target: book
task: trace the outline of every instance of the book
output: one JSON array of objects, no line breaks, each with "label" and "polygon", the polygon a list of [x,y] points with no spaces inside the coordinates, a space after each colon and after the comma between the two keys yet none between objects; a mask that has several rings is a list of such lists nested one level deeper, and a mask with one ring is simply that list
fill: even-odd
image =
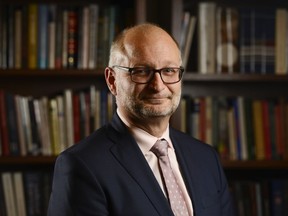
[{"label": "book", "polygon": [[192,113],[190,114],[191,116],[191,120],[192,124],[191,125],[191,129],[192,133],[191,134],[194,138],[199,139],[200,139],[199,125],[200,117],[200,102],[198,97],[190,99],[192,100],[192,105],[191,103],[192,109],[191,107]]},{"label": "book", "polygon": [[244,98],[244,113],[246,121],[245,122],[246,131],[247,145],[248,159],[250,160],[254,160],[255,158],[255,140],[254,135],[255,137],[254,129],[253,118],[254,120],[253,113],[252,103],[253,99],[249,98]]},{"label": "book", "polygon": [[37,129],[41,145],[41,154],[47,156],[51,155],[51,144],[49,132],[49,123],[47,115],[47,107],[48,99],[44,97],[41,98],[32,100],[34,103],[35,117],[37,125]]},{"label": "book", "polygon": [[49,34],[48,23],[48,5],[46,4],[38,4],[38,13],[37,18],[38,16],[38,20],[37,25],[38,23],[37,30],[38,30],[37,35],[38,36],[37,41],[38,45],[37,58],[37,68],[44,69],[48,68],[48,52],[49,46],[48,48],[48,43],[49,37],[48,39]]},{"label": "book", "polygon": [[12,173],[10,172],[2,172],[1,175],[3,187],[4,192],[5,204],[6,208],[7,216],[17,216],[17,206],[13,205],[16,203],[16,195],[14,190],[13,183]]},{"label": "book", "polygon": [[65,125],[65,121],[64,100],[63,95],[58,95],[57,97],[56,95],[57,110],[57,114],[59,130],[58,132],[59,136],[59,153],[65,150],[67,147],[66,133],[67,133]]},{"label": "book", "polygon": [[216,126],[218,130],[218,140],[217,149],[219,154],[222,159],[229,159],[229,135],[228,130],[229,132],[228,117],[228,113],[227,113],[229,106],[228,108],[228,103],[226,98],[224,97],[219,97],[217,98],[218,114],[216,115],[220,116],[218,118],[217,126]]},{"label": "book", "polygon": [[43,138],[42,145],[42,154],[44,155],[48,155],[48,156],[52,155],[52,144],[50,130],[50,126],[51,122],[49,120],[49,101],[48,97],[44,96],[42,98],[41,96],[39,103],[39,107],[41,122],[41,133]]},{"label": "book", "polygon": [[216,10],[216,69],[217,73],[227,73],[231,74],[239,71],[238,67],[239,61],[239,51],[238,47],[239,35],[238,31],[239,27],[239,22],[238,9],[231,7],[223,7],[219,6]]},{"label": "book", "polygon": [[[61,55],[61,59],[57,54],[57,67],[66,68],[68,67],[68,60],[67,62],[68,56],[68,12],[69,12],[67,8],[63,8],[63,9],[61,12],[62,17],[61,22],[58,22],[62,25],[60,26],[59,24],[57,31],[58,29],[58,35],[61,34],[62,36],[62,38],[56,41],[61,41],[62,46],[61,51],[62,51]],[[60,67],[60,60],[62,61]]]},{"label": "book", "polygon": [[28,5],[28,68],[31,69],[35,69],[37,66],[38,46],[38,40],[37,36],[38,28],[38,4],[34,3],[32,3]]},{"label": "book", "polygon": [[73,145],[74,143],[74,133],[73,114],[73,93],[71,89],[66,89],[64,92],[64,105],[65,125],[66,135],[67,147],[69,147]]},{"label": "book", "polygon": [[241,141],[240,146],[241,144],[240,150],[241,148],[241,160],[248,160],[248,155],[247,138],[247,134],[246,121],[248,121],[250,120],[246,118],[246,114],[245,103],[244,97],[240,96],[236,98],[237,102],[239,119],[238,124],[239,122],[239,138]]},{"label": "book", "polygon": [[23,114],[22,112],[23,108],[21,107],[22,105],[21,99],[22,100],[20,95],[15,95],[15,100],[16,116],[18,132],[19,141],[19,145],[20,155],[23,156],[27,155],[27,151],[24,134],[24,125],[22,116]]},{"label": "book", "polygon": [[89,21],[89,6],[85,5],[84,6],[80,8],[78,13],[79,21],[78,41],[78,62],[77,64],[78,68],[86,69],[88,68],[89,46],[89,30],[90,30],[88,25]]},{"label": "book", "polygon": [[[48,57],[47,64],[47,68],[52,69],[56,68],[55,67],[56,55],[56,19],[57,7],[55,4],[52,4],[48,5],[48,15],[47,13],[48,19],[48,37],[47,41],[48,45],[48,50],[47,59]],[[58,44],[57,45],[58,47]]]},{"label": "book", "polygon": [[39,132],[38,130],[36,116],[34,104],[34,98],[30,97],[28,99],[28,108],[30,120],[31,133],[32,141],[31,145],[29,145],[28,152],[30,154],[36,156],[34,155],[39,155],[41,152],[41,147],[42,145],[41,140],[39,136]]},{"label": "book", "polygon": [[216,24],[215,20],[216,8],[216,3],[212,2],[200,2],[198,8],[198,15],[199,17],[198,22],[199,20],[198,27],[198,37],[199,41],[198,42],[198,54],[199,58],[198,69],[199,73],[206,74],[216,73],[215,72],[215,38]]},{"label": "book", "polygon": [[17,216],[26,216],[26,209],[25,194],[23,182],[23,177],[21,172],[19,171],[12,173],[13,177],[13,186],[15,190],[15,201],[17,201],[13,204],[16,206],[17,212]]},{"label": "book", "polygon": [[16,110],[15,99],[13,94],[7,92],[5,95],[6,113],[7,125],[9,140],[9,155],[12,156],[19,156],[20,154],[20,147],[18,134],[17,119],[17,114]]},{"label": "book", "polygon": [[2,177],[0,177],[0,215],[3,216],[7,215],[6,210],[5,196],[4,191],[4,186],[2,181]]},{"label": "book", "polygon": [[15,36],[14,32],[15,28],[15,18],[14,9],[15,11],[14,5],[8,5],[7,8],[8,13],[7,26],[7,39],[8,44],[7,51],[7,64],[8,68],[14,68],[15,62]]},{"label": "book", "polygon": [[235,112],[235,108],[233,105],[233,99],[228,102],[227,118],[228,128],[229,146],[229,159],[232,160],[236,160],[240,158],[238,158],[237,139],[237,134]]},{"label": "book", "polygon": [[99,28],[98,30],[99,20],[99,6],[96,4],[90,4],[89,7],[89,17],[88,21],[89,31],[88,35],[89,41],[89,45],[87,48],[89,54],[88,57],[88,68],[91,69],[95,69],[98,65],[97,66],[98,56],[98,50],[97,52],[98,47],[98,43],[99,39],[98,40],[99,32],[98,34]]},{"label": "book", "polygon": [[68,10],[67,25],[67,61],[67,67],[70,68],[76,68],[77,66],[77,54],[78,50],[77,49],[78,45],[77,44],[78,40],[77,39],[78,23],[78,19],[76,9],[70,9]]},{"label": "book", "polygon": [[255,159],[260,160],[264,160],[265,158],[264,136],[263,123],[263,113],[262,104],[261,100],[257,99],[256,99],[252,101],[253,113],[253,125],[255,136],[254,134],[255,150]]},{"label": "book", "polygon": [[24,172],[23,175],[24,185],[25,195],[26,207],[27,215],[44,215],[47,213],[43,211],[43,206],[42,202],[43,196],[42,190],[44,186],[43,183],[42,179],[43,177],[43,173],[39,172],[34,172],[30,171],[28,172]]},{"label": "book", "polygon": [[183,62],[182,64],[184,68],[186,68],[188,64],[189,57],[194,35],[196,26],[196,18],[195,16],[191,16],[189,20],[188,26],[188,30],[186,39],[183,52],[183,56],[182,60]]},{"label": "book", "polygon": [[270,117],[269,108],[269,101],[267,100],[262,100],[262,111],[263,127],[264,149],[265,159],[267,160],[271,160],[272,158],[272,151],[271,134],[271,127],[273,127],[272,122]]},{"label": "book", "polygon": [[22,33],[23,27],[23,17],[22,8],[20,7],[16,7],[15,10],[14,14],[15,18],[15,26],[14,33],[15,37],[14,40],[15,57],[14,68],[17,69],[21,68],[23,67],[22,62],[22,46],[23,46],[22,42],[23,42],[22,38],[23,32]]},{"label": "book", "polygon": [[7,121],[7,116],[6,103],[5,96],[6,92],[5,91],[0,89],[0,120],[1,138],[1,143],[2,147],[1,152],[3,156],[8,156],[10,155],[9,140],[9,135]]},{"label": "book", "polygon": [[57,102],[56,98],[52,98],[48,101],[49,105],[49,111],[48,116],[49,114],[50,130],[51,141],[52,151],[52,155],[58,155],[61,151],[60,143],[59,128],[58,109]]},{"label": "book", "polygon": [[81,140],[80,129],[80,100],[79,96],[80,97],[78,93],[74,93],[73,96],[73,102],[72,100],[73,106],[73,118],[74,138],[74,143],[76,143]]},{"label": "book", "polygon": [[288,35],[288,13],[287,9],[283,8],[277,8],[276,11],[276,23],[275,32],[276,36],[275,47],[275,73],[280,75],[281,74],[287,74],[288,70],[288,63],[287,59],[288,49],[287,43],[288,43],[287,39]]}]

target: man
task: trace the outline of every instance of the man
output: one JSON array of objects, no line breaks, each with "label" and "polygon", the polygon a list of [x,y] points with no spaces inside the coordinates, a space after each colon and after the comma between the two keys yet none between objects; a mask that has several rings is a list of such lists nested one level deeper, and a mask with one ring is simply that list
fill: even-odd
[{"label": "man", "polygon": [[117,112],[110,123],[95,132],[87,138],[61,154],[56,161],[52,191],[49,206],[48,215],[53,216],[89,215],[138,216],[166,216],[179,215],[176,209],[181,205],[172,203],[173,198],[160,163],[160,159],[152,146],[158,141],[168,144],[168,158],[174,184],[177,185],[177,200],[181,198],[184,215],[207,216],[228,216],[232,215],[231,203],[227,183],[216,152],[208,145],[202,143],[185,134],[171,128],[168,121],[178,106],[181,96],[181,81],[183,70],[181,66],[181,55],[177,44],[169,34],[162,29],[152,24],[143,24],[124,30],[115,40],[110,51],[109,67],[105,68],[105,76],[108,88],[115,97],[117,105]]}]

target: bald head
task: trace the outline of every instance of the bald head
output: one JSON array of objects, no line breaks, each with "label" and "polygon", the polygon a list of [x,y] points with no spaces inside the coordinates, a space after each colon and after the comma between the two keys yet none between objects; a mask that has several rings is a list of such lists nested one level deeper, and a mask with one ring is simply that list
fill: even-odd
[{"label": "bald head", "polygon": [[170,53],[166,53],[170,55],[172,52],[177,53],[179,60],[179,64],[181,64],[181,56],[179,48],[177,42],[163,29],[153,24],[147,24],[147,23],[128,28],[126,29],[116,37],[111,47],[110,53],[109,66],[116,65],[123,65],[123,64],[131,66],[131,62],[142,57],[144,53],[144,55],[154,55],[166,48],[171,51]]}]

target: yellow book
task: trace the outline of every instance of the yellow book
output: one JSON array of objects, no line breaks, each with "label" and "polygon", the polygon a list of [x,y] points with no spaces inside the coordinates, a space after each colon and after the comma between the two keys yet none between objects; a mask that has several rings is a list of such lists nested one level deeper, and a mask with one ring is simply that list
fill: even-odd
[{"label": "yellow book", "polygon": [[55,98],[53,98],[49,100],[49,108],[50,126],[51,139],[52,151],[52,155],[58,155],[61,151],[60,143],[59,128],[58,112],[57,101]]},{"label": "yellow book", "polygon": [[35,69],[37,66],[37,29],[38,21],[37,23],[38,12],[38,8],[37,4],[29,4],[28,9],[28,68],[33,69]]},{"label": "yellow book", "polygon": [[261,100],[255,100],[252,102],[253,110],[253,123],[255,138],[254,137],[255,147],[255,155],[257,160],[261,160],[265,159],[265,153],[264,138],[263,121],[262,104]]}]

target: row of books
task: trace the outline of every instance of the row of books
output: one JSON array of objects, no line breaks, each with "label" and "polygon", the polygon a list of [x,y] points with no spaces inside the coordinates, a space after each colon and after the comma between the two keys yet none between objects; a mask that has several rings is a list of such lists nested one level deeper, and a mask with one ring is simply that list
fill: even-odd
[{"label": "row of books", "polygon": [[65,89],[63,93],[52,97],[32,98],[34,97],[15,95],[0,89],[0,156],[11,156],[42,155],[46,156],[57,155],[66,148],[76,143],[110,120],[115,109],[112,94],[106,90],[97,90],[95,86],[91,86],[90,88],[77,91],[73,91],[70,89]]},{"label": "row of books", "polygon": [[234,215],[241,216],[255,215],[279,216],[283,216],[288,215],[288,179],[269,179],[271,180],[251,181],[235,181],[230,184],[231,188],[232,196],[234,199],[236,214]]},{"label": "row of books", "polygon": [[50,173],[42,172],[24,172],[16,171],[14,172],[4,172],[0,173],[0,215],[7,216],[35,216],[46,215],[51,191],[51,185],[52,179]]},{"label": "row of books", "polygon": [[[288,74],[288,11],[283,8],[268,8],[236,7],[219,5],[214,2],[200,2],[197,15],[185,12],[183,17],[182,32],[182,44],[190,40],[193,36],[198,36],[196,41],[191,43],[197,43],[196,51],[184,54],[184,64],[186,64],[185,59],[189,61],[193,61],[197,54],[198,62],[198,68],[191,68],[204,74],[216,73],[227,73],[231,74],[235,73],[254,74]],[[194,25],[197,16],[197,29]],[[188,31],[192,31],[189,37]]]},{"label": "row of books", "polygon": [[191,98],[190,96],[183,96],[180,107],[181,112],[181,130],[185,131],[195,137],[213,146],[218,150],[220,155],[223,159],[236,160],[271,160],[288,159],[288,100],[284,97],[269,99],[263,99],[249,98],[241,96],[237,97],[211,97],[213,96]]},{"label": "row of books", "polygon": [[118,19],[120,10],[124,15],[126,9],[116,5],[100,6],[97,4],[84,4],[79,5],[67,4],[43,4],[31,3],[20,5],[6,5],[0,4],[0,68],[4,69],[8,68],[51,69],[67,68],[94,69],[107,64],[110,44],[119,30],[125,26],[128,19]]}]

